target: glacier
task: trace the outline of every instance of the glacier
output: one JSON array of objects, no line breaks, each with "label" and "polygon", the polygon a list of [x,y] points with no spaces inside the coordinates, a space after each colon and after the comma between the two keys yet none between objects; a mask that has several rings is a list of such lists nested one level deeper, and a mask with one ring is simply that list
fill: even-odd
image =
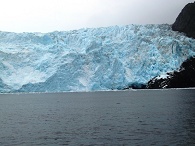
[{"label": "glacier", "polygon": [[189,38],[182,33],[172,31],[171,25],[165,24],[152,24],[148,25],[136,25],[116,26],[97,28],[85,28],[78,30],[43,33],[26,33],[0,32],[0,93],[15,92],[54,92],[77,91],[88,91],[111,90],[121,90],[129,87],[133,84],[145,84],[151,79],[156,76],[162,75],[175,70],[179,69],[180,65],[188,58],[195,55],[195,39]]}]

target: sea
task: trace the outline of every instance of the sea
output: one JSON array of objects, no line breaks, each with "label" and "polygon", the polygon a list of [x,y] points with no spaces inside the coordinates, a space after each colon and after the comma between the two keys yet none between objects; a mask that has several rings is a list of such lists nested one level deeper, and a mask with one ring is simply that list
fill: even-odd
[{"label": "sea", "polygon": [[42,146],[46,145],[51,146],[65,145],[78,146],[145,146],[153,145],[164,146],[195,146],[195,89],[164,89],[162,90],[138,90],[116,91],[82,92],[52,93],[30,93],[8,94],[0,94],[0,146],[31,146],[38,145]]}]

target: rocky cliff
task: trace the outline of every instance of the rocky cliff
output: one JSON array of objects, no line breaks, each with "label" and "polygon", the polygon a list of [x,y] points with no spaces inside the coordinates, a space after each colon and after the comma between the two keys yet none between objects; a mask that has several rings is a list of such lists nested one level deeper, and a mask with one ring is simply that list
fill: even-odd
[{"label": "rocky cliff", "polygon": [[175,22],[172,26],[172,29],[175,31],[183,32],[184,33],[189,37],[195,38],[195,1],[194,3],[190,3],[185,6],[177,18]]},{"label": "rocky cliff", "polygon": [[156,77],[149,81],[147,86],[145,87],[151,89],[168,88],[182,88],[191,87],[195,87],[195,57],[192,57],[188,59],[183,63],[182,64],[179,70],[179,71],[170,72],[163,76],[160,76]]}]

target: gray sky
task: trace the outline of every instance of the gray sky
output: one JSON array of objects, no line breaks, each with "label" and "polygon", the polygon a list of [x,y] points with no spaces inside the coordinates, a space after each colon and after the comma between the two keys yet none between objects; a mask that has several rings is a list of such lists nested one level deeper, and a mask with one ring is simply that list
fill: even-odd
[{"label": "gray sky", "polygon": [[194,0],[0,0],[0,31],[23,32],[41,32],[62,31],[82,28],[93,27],[101,27],[115,25],[140,24],[160,24],[165,23],[172,24],[182,9],[186,4],[190,2],[194,2]]}]

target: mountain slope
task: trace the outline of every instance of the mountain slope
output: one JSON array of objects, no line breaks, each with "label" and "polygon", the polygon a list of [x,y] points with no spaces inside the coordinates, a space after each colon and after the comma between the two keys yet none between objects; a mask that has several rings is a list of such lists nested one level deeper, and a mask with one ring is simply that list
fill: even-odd
[{"label": "mountain slope", "polygon": [[195,39],[195,2],[193,3],[189,3],[183,8],[181,12],[178,16],[176,20],[172,26],[172,29],[175,31],[183,32],[189,37],[191,37]]}]

